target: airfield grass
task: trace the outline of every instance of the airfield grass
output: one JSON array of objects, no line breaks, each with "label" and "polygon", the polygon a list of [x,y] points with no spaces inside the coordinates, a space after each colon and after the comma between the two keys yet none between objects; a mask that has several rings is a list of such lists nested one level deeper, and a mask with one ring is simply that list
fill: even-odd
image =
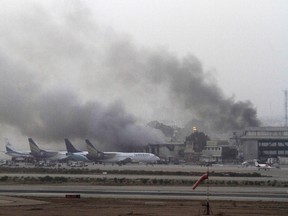
[{"label": "airfield grass", "polygon": [[[173,185],[178,186],[193,185],[196,180],[194,179],[187,180],[183,179],[169,179],[153,178],[154,175],[161,176],[165,175],[176,176],[187,176],[196,177],[201,176],[204,172],[186,172],[178,171],[174,172],[168,171],[159,171],[127,170],[109,170],[109,174],[115,174],[115,177],[112,178],[105,175],[101,177],[93,177],[93,174],[102,174],[106,170],[73,169],[61,169],[33,168],[18,168],[0,167],[0,173],[4,173],[0,176],[0,184],[76,184],[107,185]],[[228,180],[209,180],[209,186],[251,186],[288,187],[288,181],[284,180],[280,181],[274,180],[261,180],[262,174],[255,172],[240,173],[234,172],[217,172],[211,171],[208,176],[228,177],[232,178]],[[46,174],[41,177],[27,176],[21,176],[21,173],[25,174],[30,173]],[[234,180],[233,177],[255,177],[255,180]],[[6,173],[17,173],[20,175],[12,177],[5,174]],[[139,175],[139,178],[129,178],[129,174]],[[65,174],[76,174],[79,176],[71,178]],[[80,174],[91,174],[91,177],[84,177]],[[117,177],[117,174],[127,175],[127,177]],[[53,176],[53,174],[63,174],[63,176]],[[152,177],[141,177],[141,175],[149,175]],[[202,183],[206,185],[206,182]]]}]

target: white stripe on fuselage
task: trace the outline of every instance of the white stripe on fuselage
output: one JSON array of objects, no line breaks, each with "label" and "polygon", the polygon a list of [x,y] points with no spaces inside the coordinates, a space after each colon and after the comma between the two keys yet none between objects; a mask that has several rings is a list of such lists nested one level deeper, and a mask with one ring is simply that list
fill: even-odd
[{"label": "white stripe on fuselage", "polygon": [[[127,159],[131,159],[133,163],[134,162],[155,162],[159,160],[159,157],[158,157],[153,154],[149,153],[135,153],[117,152],[103,152],[104,154],[104,158],[108,156],[108,158],[103,160],[103,162],[116,162],[123,161]],[[110,154],[112,156],[113,154],[113,157],[109,158]]]}]

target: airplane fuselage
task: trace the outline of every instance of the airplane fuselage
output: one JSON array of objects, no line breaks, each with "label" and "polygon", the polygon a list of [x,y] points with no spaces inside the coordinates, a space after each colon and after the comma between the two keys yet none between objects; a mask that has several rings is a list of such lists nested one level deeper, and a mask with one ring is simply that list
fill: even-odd
[{"label": "airplane fuselage", "polygon": [[148,153],[135,153],[117,152],[103,152],[103,157],[102,161],[105,162],[118,162],[122,161],[125,162],[125,161],[133,163],[141,162],[146,163],[154,163],[159,160],[160,160],[159,157],[155,156],[154,154]]}]

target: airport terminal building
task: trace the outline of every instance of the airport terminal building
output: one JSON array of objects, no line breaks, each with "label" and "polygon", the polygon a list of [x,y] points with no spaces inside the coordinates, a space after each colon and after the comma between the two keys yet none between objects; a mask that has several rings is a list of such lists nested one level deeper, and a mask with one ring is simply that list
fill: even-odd
[{"label": "airport terminal building", "polygon": [[193,149],[193,143],[175,143],[153,144],[148,144],[146,148],[146,152],[153,153],[157,155],[162,159],[170,163],[175,163],[179,162],[184,161],[188,163],[197,163],[205,161],[208,162],[218,162],[220,163],[224,161],[222,160],[223,154],[223,148],[230,148],[229,142],[226,140],[211,140],[206,142],[207,143],[204,149],[200,152],[195,152]]},{"label": "airport terminal building", "polygon": [[271,158],[288,157],[288,127],[249,127],[244,129],[244,130],[240,132],[234,133],[232,139],[234,140],[235,144],[238,148],[239,153],[243,158],[245,160],[251,160],[256,159],[265,160]]}]

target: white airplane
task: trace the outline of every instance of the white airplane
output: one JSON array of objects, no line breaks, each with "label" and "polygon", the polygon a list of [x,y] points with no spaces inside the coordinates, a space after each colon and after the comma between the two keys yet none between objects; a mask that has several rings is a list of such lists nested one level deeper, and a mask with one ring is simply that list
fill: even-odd
[{"label": "white airplane", "polygon": [[262,170],[260,169],[265,170],[270,170],[272,167],[268,164],[264,163],[266,164],[262,164],[258,163],[258,162],[255,158],[254,163],[255,161],[255,166],[259,169],[257,170]]},{"label": "white airplane", "polygon": [[5,147],[6,149],[5,154],[6,154],[12,157],[12,160],[20,160],[33,159],[34,157],[32,156],[30,151],[19,151],[15,150],[15,149],[6,137],[5,139],[5,143],[6,143]]},{"label": "white airplane", "polygon": [[85,157],[81,155],[79,155],[71,154],[66,151],[60,151],[44,150],[39,148],[32,138],[28,138],[29,143],[31,151],[31,155],[32,155],[38,160],[44,160],[57,161],[66,160],[83,161],[87,161],[89,160]]},{"label": "white airplane", "polygon": [[155,163],[161,159],[157,156],[151,153],[147,153],[135,152],[131,153],[123,152],[104,152],[98,151],[88,139],[85,140],[85,141],[87,145],[88,153],[87,158],[94,161],[105,163],[116,163],[119,165],[130,163],[142,162],[147,164],[151,164]]},{"label": "white airplane", "polygon": [[32,138],[28,138],[29,146],[30,146],[31,154],[32,155],[38,160],[50,160],[54,161],[59,160],[63,160],[67,158],[66,152],[64,151],[60,151],[44,150],[39,148],[37,144],[36,144]]}]

